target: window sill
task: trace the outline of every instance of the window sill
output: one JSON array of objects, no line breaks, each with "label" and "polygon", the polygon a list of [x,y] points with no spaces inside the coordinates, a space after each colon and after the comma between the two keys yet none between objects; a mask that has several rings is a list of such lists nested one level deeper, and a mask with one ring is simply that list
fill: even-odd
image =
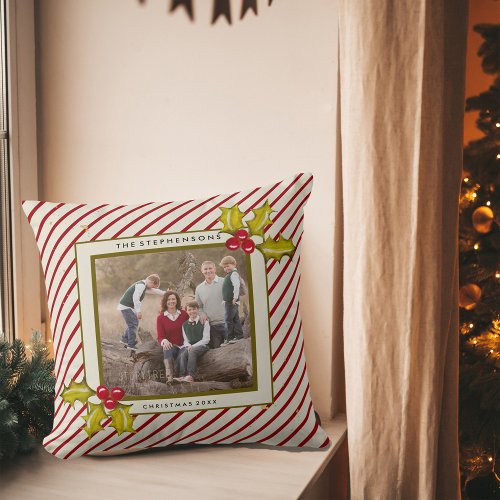
[{"label": "window sill", "polygon": [[233,499],[236,492],[239,498],[286,499],[296,498],[308,494],[345,439],[347,432],[345,415],[338,415],[335,419],[322,423],[332,443],[327,450],[312,450],[280,449],[255,445],[199,446],[155,450],[123,456],[101,457],[83,457],[67,461],[56,459],[40,448],[30,455],[19,457],[3,468],[0,475],[3,497],[19,499],[41,498],[66,499],[69,495],[74,500],[87,499],[93,494],[109,499],[134,498],[145,494],[187,499],[212,498]]}]

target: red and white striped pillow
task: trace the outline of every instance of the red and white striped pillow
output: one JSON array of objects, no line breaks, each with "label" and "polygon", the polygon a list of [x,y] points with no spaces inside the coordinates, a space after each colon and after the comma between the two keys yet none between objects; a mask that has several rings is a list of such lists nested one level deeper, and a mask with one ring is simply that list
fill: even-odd
[{"label": "red and white striped pillow", "polygon": [[[292,178],[267,186],[201,200],[133,205],[93,205],[24,201],[23,207],[36,237],[46,283],[56,364],[55,411],[53,430],[44,440],[44,447],[56,457],[66,459],[86,455],[122,453],[177,444],[216,444],[259,443],[276,446],[323,448],[329,444],[328,438],[316,421],[310,396],[304,355],[298,296],[300,251],[303,228],[303,210],[312,189],[312,174],[298,174]],[[248,387],[175,394],[133,395],[118,395],[108,409],[96,393],[98,386],[105,385],[99,330],[101,310],[97,300],[99,283],[94,267],[100,258],[139,258],[154,254],[159,258],[176,257],[190,245],[201,259],[206,248],[221,255],[232,255],[247,263],[246,268],[251,330],[252,372]],[[242,240],[247,232],[247,254],[240,248],[230,251],[225,244],[239,228]],[[122,318],[114,306],[118,322]]]}]

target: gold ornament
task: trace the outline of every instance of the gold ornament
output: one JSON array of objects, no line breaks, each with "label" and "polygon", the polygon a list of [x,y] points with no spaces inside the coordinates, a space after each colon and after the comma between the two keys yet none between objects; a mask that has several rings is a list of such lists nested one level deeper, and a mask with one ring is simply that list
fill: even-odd
[{"label": "gold ornament", "polygon": [[469,284],[461,287],[459,291],[459,306],[467,310],[471,310],[475,308],[481,298],[482,293],[481,289],[478,285],[474,284]]},{"label": "gold ornament", "polygon": [[489,233],[492,229],[493,224],[494,216],[492,209],[487,206],[481,206],[476,209],[473,213],[472,218],[472,223],[474,228],[478,233],[485,234]]}]

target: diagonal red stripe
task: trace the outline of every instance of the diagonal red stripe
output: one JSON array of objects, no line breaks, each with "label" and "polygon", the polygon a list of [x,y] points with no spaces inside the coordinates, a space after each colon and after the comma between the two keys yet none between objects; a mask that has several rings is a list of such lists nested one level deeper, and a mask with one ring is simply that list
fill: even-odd
[{"label": "diagonal red stripe", "polygon": [[[63,459],[67,459],[82,446],[87,443],[88,443],[91,438],[88,437],[88,434],[83,441],[82,441],[75,447],[66,454],[63,458]],[[112,420],[112,418],[107,418],[101,426],[106,427]]]},{"label": "diagonal red stripe", "polygon": [[[80,374],[83,370],[84,367],[82,363],[80,367],[73,376],[71,380],[76,380]],[[57,399],[59,395],[64,386],[64,384],[61,384],[60,387],[55,396],[54,399]],[[55,413],[54,417],[56,416],[64,401],[62,399],[61,401],[58,408]]]},{"label": "diagonal red stripe", "polygon": [[229,427],[237,420],[238,420],[247,412],[253,407],[249,406],[245,408],[232,419],[227,423],[223,426],[215,431],[211,434],[202,438],[197,439],[192,442],[197,443],[209,439],[215,435],[225,430]]},{"label": "diagonal red stripe", "polygon": [[59,204],[53,207],[42,219],[39,224],[37,233],[35,237],[36,241],[38,242],[39,237],[47,219],[57,210],[61,207],[65,205],[64,203],[59,203]]},{"label": "diagonal red stripe", "polygon": [[[124,449],[129,449],[135,447],[139,444],[145,441],[154,435],[160,433],[162,430],[173,422],[183,414],[184,413],[178,413],[174,414],[174,416],[166,422],[149,434],[142,439],[138,441],[133,443]],[[117,443],[105,449],[104,451],[108,451],[115,447],[116,445],[120,443],[120,442]],[[128,440],[128,435],[127,438]]]},{"label": "diagonal red stripe", "polygon": [[82,347],[82,343],[80,341],[78,348],[75,350],[68,363],[64,374],[61,380],[61,385],[59,389],[60,390],[68,372],[68,370],[76,356],[81,351]]},{"label": "diagonal red stripe", "polygon": [[114,219],[105,226],[97,233],[91,239],[91,241],[95,241],[107,230],[114,225],[120,220],[123,220],[124,218],[132,213],[145,207],[152,204],[153,203],[149,202],[141,205],[139,205],[128,211],[122,214],[118,217]]},{"label": "diagonal red stripe", "polygon": [[276,381],[281,373],[281,372],[290,358],[294,351],[294,350],[299,338],[300,338],[301,328],[302,323],[301,323],[296,335],[295,340],[292,346],[289,351],[288,355],[285,359],[285,363],[281,365],[279,369],[277,371],[273,376],[273,381]]},{"label": "diagonal red stripe", "polygon": [[271,418],[262,425],[255,431],[250,434],[233,442],[236,444],[248,439],[263,431],[267,427],[287,408],[295,396],[301,384],[306,372],[305,364],[301,376],[294,390],[288,399],[285,404],[280,407],[279,411],[273,414]]},{"label": "diagonal red stripe", "polygon": [[161,215],[145,226],[139,231],[134,236],[138,236],[142,234],[150,227],[158,221],[177,210],[181,208],[192,201],[193,200],[189,200],[173,208],[166,212],[161,214]]},{"label": "diagonal red stripe", "polygon": [[38,203],[32,210],[28,216],[28,222],[31,223],[31,220],[34,215],[38,210],[39,208],[45,204],[45,202],[41,201],[38,202]]},{"label": "diagonal red stripe", "polygon": [[[228,439],[241,432],[250,426],[262,416],[266,412],[266,408],[257,413],[254,417],[239,428],[227,436],[219,439],[210,444],[217,444],[223,441],[227,441]],[[299,357],[290,375],[279,392],[275,396],[274,402],[276,402],[288,384],[291,378],[294,374],[297,368],[299,362],[301,358],[300,354]],[[284,362],[286,365],[287,361]],[[196,441],[198,442],[202,440]]]},{"label": "diagonal red stripe", "polygon": [[300,411],[301,408],[308,393],[309,385],[307,384],[305,388],[304,393],[299,403],[296,408],[291,414],[288,419],[273,432],[268,436],[257,441],[257,442],[262,443],[271,439],[277,434],[283,430],[296,416]]},{"label": "diagonal red stripe", "polygon": [[[64,414],[61,418],[56,426],[51,430],[51,434],[53,434],[57,429],[64,421],[71,407],[69,404],[66,406],[66,410]],[[65,402],[62,399],[61,403]]]},{"label": "diagonal red stripe", "polygon": [[[273,268],[278,262],[277,260],[274,260],[268,265],[267,269],[267,273],[269,274]],[[296,246],[296,248],[298,248],[302,238],[302,234],[304,233],[301,233],[301,235],[297,241]],[[294,260],[292,259],[294,258],[290,259],[288,260]]]},{"label": "diagonal red stripe", "polygon": [[43,258],[44,253],[47,245],[51,238],[52,234],[55,230],[59,224],[60,224],[70,215],[79,209],[85,206],[84,204],[81,204],[76,206],[65,214],[60,216],[60,217],[52,227],[49,233],[45,239],[42,249],[40,253],[40,258]]},{"label": "diagonal red stripe", "polygon": [[[216,421],[229,411],[229,408],[226,408],[212,419],[204,425],[191,433],[171,443],[169,443],[169,446],[173,445],[190,437],[200,432],[209,426],[214,422]],[[183,443],[186,444],[188,443]]]},{"label": "diagonal red stripe", "polygon": [[291,222],[296,216],[297,212],[302,209],[306,204],[309,198],[311,193],[309,193],[296,208],[292,214],[282,227],[281,232],[282,234]]},{"label": "diagonal red stripe", "polygon": [[[288,186],[271,204],[271,206],[274,205],[276,205],[281,198],[296,184],[298,180],[302,177],[303,173],[301,173],[296,176]],[[273,222],[275,220],[274,216],[273,218]]]},{"label": "diagonal red stripe", "polygon": [[[312,180],[312,176],[307,182],[303,184],[282,208],[274,218],[273,216],[273,223],[277,223],[275,222],[284,214],[287,209],[294,201],[307,186]],[[268,225],[264,230],[264,233],[266,233],[272,225]]]},{"label": "diagonal red stripe", "polygon": [[308,409],[305,416],[303,420],[293,431],[289,436],[279,443],[278,442],[277,446],[282,446],[296,435],[303,428],[307,421],[309,417],[310,412],[312,408],[312,401],[310,401]]},{"label": "diagonal red stripe", "polygon": [[[66,254],[72,249],[74,245],[88,230],[90,228],[109,215],[122,208],[123,208],[123,204],[122,206],[118,206],[106,212],[97,218],[93,220],[87,225],[87,229],[82,230],[73,240],[66,248],[64,252],[61,255],[53,272],[48,289],[48,295],[50,295],[50,291],[57,271]],[[75,263],[74,259],[69,265],[64,276],[66,276]],[[47,264],[47,269],[50,262],[50,258]],[[73,224],[72,228],[74,227],[78,221]],[[60,239],[56,244],[59,243]]]},{"label": "diagonal red stripe", "polygon": [[154,207],[148,211],[140,215],[136,218],[129,222],[110,238],[111,239],[115,239],[130,227],[138,221],[142,219],[146,216],[153,212],[171,204],[173,202],[168,202],[160,204]]},{"label": "diagonal red stripe", "polygon": [[166,226],[159,231],[157,232],[159,233],[163,233],[168,229],[174,225],[176,223],[186,217],[195,210],[206,203],[216,198],[218,196],[214,196],[212,197],[207,199],[202,201],[202,202],[193,207],[175,219]]},{"label": "diagonal red stripe", "polygon": [[[262,188],[257,188],[255,189],[249,193],[237,203],[239,205],[245,201],[256,192]],[[246,214],[260,202],[266,195],[264,195],[245,211],[245,215]],[[219,221],[219,219],[218,218],[213,221],[207,226],[206,230],[212,229]],[[270,193],[275,187],[279,185],[279,183],[272,188],[267,192]]]},{"label": "diagonal red stripe", "polygon": [[[64,357],[67,349],[70,344],[71,341],[75,335],[77,331],[79,331],[80,327],[80,323],[78,320],[78,322],[73,330],[65,344],[65,346],[62,354],[60,358],[61,362],[57,370],[56,376],[56,380],[58,379],[61,368],[63,365]],[[56,355],[56,359],[58,359],[57,356],[57,352]],[[57,347],[59,348],[60,343]]]},{"label": "diagonal red stripe", "polygon": [[[65,296],[59,308],[58,319],[63,309],[63,306],[68,298],[71,292],[76,285],[77,284],[77,280],[75,278],[71,284],[65,295]],[[53,314],[58,295],[61,288],[64,283],[61,278],[61,281],[55,293],[55,296],[53,301],[52,302],[50,310],[50,316],[53,317]],[[78,298],[76,302],[78,305]],[[65,277],[66,276],[66,272],[64,276]],[[54,330],[55,332],[55,327]]]},{"label": "diagonal red stripe", "polygon": [[287,284],[285,288],[275,303],[269,314],[271,318],[281,303],[283,299],[287,294],[288,290],[293,282],[294,277],[297,272],[300,261],[300,256],[296,263],[294,270],[291,277],[289,279]]},{"label": "diagonal red stripe", "polygon": [[269,287],[268,294],[270,295],[283,276],[292,261],[292,259],[288,259],[282,270],[270,288]]},{"label": "diagonal red stripe", "polygon": [[[160,416],[160,413],[156,413],[150,418],[140,426],[137,428],[135,433],[131,433],[126,436],[121,440],[113,445],[115,446],[124,442],[128,439],[135,435],[139,432],[146,427],[157,418]],[[88,454],[95,449],[118,433],[115,429],[114,431],[101,441],[92,447],[87,450],[83,455],[87,455]]]},{"label": "diagonal red stripe", "polygon": [[[107,205],[101,205],[92,209],[85,213],[73,222],[69,224],[60,236],[53,246],[52,251],[49,256],[49,258],[45,266],[44,273],[45,277],[47,277],[48,272],[52,259],[57,248],[64,237],[80,222],[86,217]],[[68,246],[63,255],[65,255],[71,246]],[[81,234],[85,233],[83,231]],[[55,270],[53,274],[55,274]]]},{"label": "diagonal red stripe", "polygon": [[[281,388],[277,393],[275,397],[275,399],[279,399],[278,398],[284,391],[287,387],[295,373],[302,359],[303,350],[304,346],[304,344],[302,341],[302,346],[295,364],[290,373],[288,377],[284,383]],[[284,361],[284,365],[289,363],[288,362],[289,358],[286,358],[288,359]],[[304,367],[306,366],[304,362]]]},{"label": "diagonal red stripe", "polygon": [[[181,231],[183,232],[187,231],[197,223],[205,217],[216,209],[220,207],[223,203],[225,203],[230,199],[240,193],[238,192],[237,192],[230,195],[226,198],[216,205],[215,205],[194,220],[183,229]],[[242,202],[237,202],[240,203]]]},{"label": "diagonal red stripe", "polygon": [[[302,214],[294,230],[291,234],[289,239],[292,239],[293,241],[293,237],[295,236],[295,234],[301,225],[304,219],[304,214]],[[297,245],[295,246],[298,246],[298,242]],[[300,242],[300,237],[299,240]]]},{"label": "diagonal red stripe", "polygon": [[86,410],[86,405],[85,405],[80,408],[80,409],[72,418],[63,431],[59,433],[59,434],[43,444],[46,447],[53,442],[61,437],[69,428],[77,418],[79,418],[82,413]]},{"label": "diagonal red stripe", "polygon": [[302,447],[313,437],[317,430],[319,426],[316,420],[315,423],[313,430],[310,433],[302,442],[297,445],[297,447]]},{"label": "diagonal red stripe", "polygon": [[325,441],[324,441],[322,445],[319,446],[320,449],[326,447],[329,443],[330,445],[330,439],[327,437]]},{"label": "diagonal red stripe", "polygon": [[[63,302],[60,307],[59,310],[52,332],[53,340],[55,344],[55,342],[57,334],[57,328],[61,313],[62,313],[63,307],[65,302]],[[63,331],[64,332],[65,327],[70,317],[71,316],[78,305],[78,301],[77,300],[67,315],[63,325],[61,329],[61,335]],[[76,286],[76,280],[75,280],[67,293],[66,300],[75,284]],[[52,316],[52,310],[51,312],[51,318]]]},{"label": "diagonal red stripe", "polygon": [[152,444],[146,446],[146,448],[150,448],[155,446],[167,440],[171,437],[180,432],[193,423],[198,419],[205,414],[207,410],[203,410],[179,428],[167,436]]},{"label": "diagonal red stripe", "polygon": [[274,329],[272,333],[271,334],[271,338],[275,338],[274,337],[279,330],[279,329],[287,317],[290,310],[294,302],[295,297],[298,291],[301,278],[299,276],[295,290],[288,307],[287,308],[280,321]]},{"label": "diagonal red stripe", "polygon": [[[293,328],[296,320],[298,316],[299,309],[297,306],[296,311],[294,317],[290,326],[283,338],[279,346],[273,354],[272,357],[272,361],[274,361],[283,347],[285,343],[286,343]],[[299,328],[300,330],[300,326],[299,324]]]}]

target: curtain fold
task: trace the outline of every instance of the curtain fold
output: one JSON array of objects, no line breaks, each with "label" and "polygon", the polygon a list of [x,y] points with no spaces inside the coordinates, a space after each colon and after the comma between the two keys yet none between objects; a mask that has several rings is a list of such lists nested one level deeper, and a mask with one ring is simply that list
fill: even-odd
[{"label": "curtain fold", "polygon": [[343,0],[339,6],[340,93],[344,220],[344,279],[344,345],[351,484],[351,498],[459,498],[458,449],[458,343],[457,266],[458,202],[461,169],[467,11],[466,0],[381,0],[374,2]]}]

